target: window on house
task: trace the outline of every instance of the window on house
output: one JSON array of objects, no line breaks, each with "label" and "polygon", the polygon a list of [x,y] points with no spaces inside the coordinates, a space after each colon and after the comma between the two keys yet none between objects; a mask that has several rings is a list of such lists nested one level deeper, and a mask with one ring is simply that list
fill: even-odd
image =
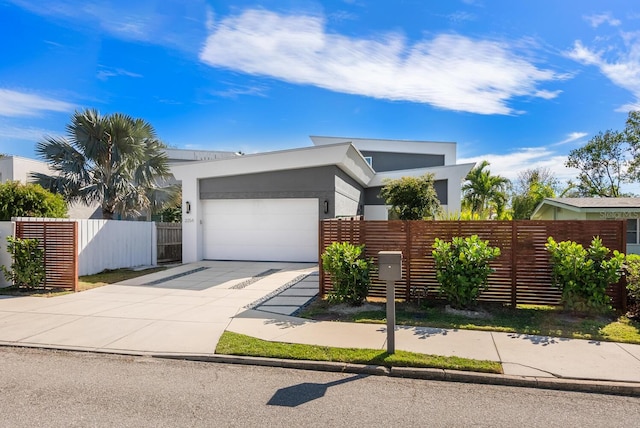
[{"label": "window on house", "polygon": [[638,238],[638,219],[628,219],[627,222],[627,244],[637,244],[639,243]]},{"label": "window on house", "polygon": [[372,166],[372,157],[370,156],[365,156],[364,158],[367,163],[371,166]]}]

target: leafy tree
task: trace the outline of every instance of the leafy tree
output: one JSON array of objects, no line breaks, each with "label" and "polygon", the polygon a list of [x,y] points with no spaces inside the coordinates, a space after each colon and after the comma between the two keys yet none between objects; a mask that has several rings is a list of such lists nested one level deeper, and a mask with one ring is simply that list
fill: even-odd
[{"label": "leafy tree", "polygon": [[397,215],[400,220],[412,220],[433,219],[441,210],[441,206],[434,187],[434,178],[433,174],[426,174],[421,177],[404,177],[394,180],[387,180],[385,185],[380,192],[380,196],[384,199],[386,204],[392,206],[392,209]]},{"label": "leafy tree", "polygon": [[640,111],[631,111],[628,115],[624,132],[625,139],[631,150],[631,160],[629,164],[629,174],[631,179],[635,181],[640,181]]},{"label": "leafy tree", "polygon": [[152,213],[151,220],[156,221],[165,222],[180,223],[182,220],[182,194],[180,186],[170,186],[160,195],[156,195],[151,199],[157,202],[152,208]]},{"label": "leafy tree", "polygon": [[608,130],[596,135],[583,147],[570,151],[565,166],[579,170],[578,180],[575,190],[579,196],[592,197],[621,197],[620,184],[630,179],[627,170],[629,164],[630,150],[623,132]]},{"label": "leafy tree", "polygon": [[499,219],[504,215],[507,199],[507,191],[510,186],[510,182],[507,178],[497,175],[491,175],[490,171],[487,167],[491,164],[485,160],[475,167],[466,175],[466,182],[462,185],[463,199],[463,204],[473,213],[478,214],[480,218],[491,218],[495,209],[495,213]]},{"label": "leafy tree", "polygon": [[55,174],[49,175],[38,173],[33,175],[43,187],[60,194],[69,202],[80,202],[88,204],[96,201],[101,204],[103,218],[112,219],[115,214],[126,215],[137,215],[152,204],[150,196],[154,190],[162,187],[163,180],[169,177],[167,157],[163,150],[164,144],[159,141],[152,126],[144,120],[117,113],[103,116],[95,109],[87,109],[73,114],[70,122],[67,126],[67,138],[47,137],[37,145],[36,152],[49,163]]},{"label": "leafy tree", "polygon": [[39,217],[62,218],[67,216],[67,205],[62,196],[54,194],[46,190],[39,185],[31,183],[23,184],[17,181],[8,181],[0,185],[0,221],[9,221],[13,217]]},{"label": "leafy tree", "polygon": [[513,219],[529,219],[533,212],[540,202],[545,198],[555,197],[559,184],[557,180],[549,169],[545,168],[536,168],[532,169],[528,169],[518,174],[518,177],[514,184],[514,192],[512,198],[512,202]]}]

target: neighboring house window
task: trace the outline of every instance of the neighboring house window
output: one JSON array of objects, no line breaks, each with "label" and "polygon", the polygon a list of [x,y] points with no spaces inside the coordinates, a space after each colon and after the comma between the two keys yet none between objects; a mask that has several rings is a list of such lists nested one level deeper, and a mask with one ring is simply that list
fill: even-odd
[{"label": "neighboring house window", "polygon": [[638,244],[638,219],[628,219],[627,222],[627,244]]},{"label": "neighboring house window", "polygon": [[372,167],[373,167],[372,162],[372,157],[370,156],[365,156],[364,158],[367,163]]}]

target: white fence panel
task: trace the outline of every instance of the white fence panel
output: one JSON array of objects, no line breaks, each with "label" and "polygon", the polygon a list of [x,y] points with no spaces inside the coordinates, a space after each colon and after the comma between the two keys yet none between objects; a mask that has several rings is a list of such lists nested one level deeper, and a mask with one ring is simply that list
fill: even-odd
[{"label": "white fence panel", "polygon": [[88,275],[100,272],[106,269],[114,269],[153,265],[157,265],[157,236],[155,222],[149,222],[112,220],[31,218],[20,217],[11,220],[18,221],[76,221],[78,225],[78,275]]},{"label": "white fence panel", "polygon": [[[4,222],[0,222],[0,265],[3,265],[7,267],[11,267],[12,259],[11,255],[8,251],[7,244],[7,236],[15,236],[15,223],[7,221],[2,221]],[[0,288],[3,287],[10,286],[12,283],[6,280],[4,274],[0,272]]]}]

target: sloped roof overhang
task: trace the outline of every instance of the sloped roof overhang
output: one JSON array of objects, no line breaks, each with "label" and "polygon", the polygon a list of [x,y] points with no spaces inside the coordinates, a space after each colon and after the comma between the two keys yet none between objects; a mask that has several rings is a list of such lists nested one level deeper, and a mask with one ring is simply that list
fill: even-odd
[{"label": "sloped roof overhang", "polygon": [[176,179],[183,181],[220,177],[225,177],[258,173],[310,168],[335,165],[361,185],[367,187],[375,175],[374,171],[355,147],[349,143],[337,144],[252,154],[231,158],[206,161],[192,162],[171,166],[171,171]]}]

